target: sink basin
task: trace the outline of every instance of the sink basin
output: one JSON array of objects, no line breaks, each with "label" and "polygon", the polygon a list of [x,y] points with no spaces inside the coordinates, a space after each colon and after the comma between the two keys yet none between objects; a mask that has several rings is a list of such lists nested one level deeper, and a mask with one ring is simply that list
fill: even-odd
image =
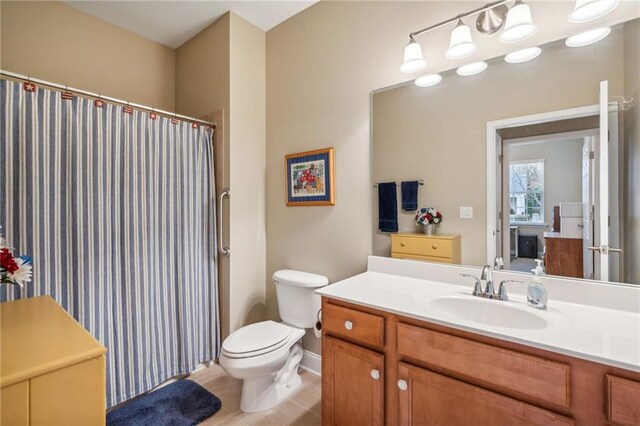
[{"label": "sink basin", "polygon": [[448,314],[460,319],[497,327],[524,329],[542,329],[548,327],[548,322],[542,317],[534,312],[529,312],[517,307],[509,305],[509,302],[485,299],[477,297],[442,297],[429,302],[429,307],[439,311],[444,314]]}]

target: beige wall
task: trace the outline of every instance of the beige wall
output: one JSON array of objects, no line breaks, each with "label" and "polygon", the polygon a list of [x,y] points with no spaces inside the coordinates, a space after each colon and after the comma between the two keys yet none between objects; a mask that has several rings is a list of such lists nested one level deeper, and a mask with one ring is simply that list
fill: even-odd
[{"label": "beige wall", "polygon": [[[230,36],[231,14],[226,14],[185,43],[176,50],[176,112],[186,115],[216,121],[217,125],[215,134],[214,149],[216,172],[216,187],[219,195],[224,188],[229,187],[230,179],[230,122],[229,118],[230,102]],[[220,303],[221,333],[224,338],[230,331],[230,302],[231,298],[230,279],[230,259],[219,254],[219,271],[218,278]],[[229,224],[229,203],[225,203],[223,210],[217,212],[223,216],[224,224]],[[226,246],[230,240],[229,226],[226,226],[222,239]]]},{"label": "beige wall", "polygon": [[170,111],[174,109],[174,78],[175,56],[174,50],[86,14],[59,2],[25,2],[1,1],[0,6],[0,32],[1,44],[0,65],[3,70],[19,73],[133,102],[147,105]]},{"label": "beige wall", "polygon": [[[485,3],[483,2],[328,2],[322,1],[267,32],[267,305],[269,317],[278,318],[274,287],[269,278],[279,268],[294,268],[326,275],[334,282],[365,270],[366,256],[372,252],[372,183],[369,177],[369,161],[370,91],[411,79],[398,71],[408,33]],[[283,155],[329,146],[336,147],[336,207],[285,207]],[[538,34],[523,45],[533,45],[561,38],[576,30],[566,24],[566,17],[575,5],[570,2],[531,2],[534,16],[545,17]],[[438,72],[452,67],[453,63],[442,58],[448,42],[449,30],[443,29],[420,38],[431,71]],[[506,53],[514,47],[496,42],[495,37],[482,37],[478,39],[479,49],[478,59],[492,57]],[[615,11],[599,22],[603,24],[622,21],[638,14],[636,5],[623,2]],[[317,339],[306,337],[304,345],[317,353],[321,347]],[[473,169],[484,180],[484,162]],[[484,200],[484,187],[477,195]],[[483,239],[477,243],[484,247]]]},{"label": "beige wall", "polygon": [[634,253],[625,264],[625,282],[630,282],[640,284],[640,264],[637,260],[640,252],[640,54],[640,20],[636,20],[630,25],[625,25],[625,38],[624,53],[626,58],[624,71],[625,75],[624,88],[624,96],[628,99],[633,99],[633,108],[624,113],[625,125],[624,129],[625,153],[627,159],[626,178],[628,185],[626,189],[627,200],[625,215],[625,225],[627,230],[625,244],[626,253]]},{"label": "beige wall", "polygon": [[226,230],[222,240],[231,247],[231,258],[221,257],[220,277],[222,337],[242,326],[265,318],[265,261],[266,257],[265,212],[265,153],[266,149],[265,84],[265,33],[235,14],[228,13],[176,50],[176,108],[179,113],[199,117],[222,111],[217,132],[223,132],[223,147],[217,146],[216,153],[222,156],[216,162],[217,167],[223,167],[223,177],[217,188],[230,187],[231,197],[222,213]]},{"label": "beige wall", "polygon": [[266,101],[265,60],[266,36],[264,32],[236,15],[231,14],[230,51],[230,144],[231,228],[231,275],[230,326],[232,331],[244,325],[265,319],[265,299],[266,241],[265,218],[266,130]]}]

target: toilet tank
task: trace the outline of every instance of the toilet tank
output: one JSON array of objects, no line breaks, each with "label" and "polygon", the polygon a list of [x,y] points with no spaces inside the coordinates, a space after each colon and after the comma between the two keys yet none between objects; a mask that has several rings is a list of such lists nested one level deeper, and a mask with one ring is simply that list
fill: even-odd
[{"label": "toilet tank", "polygon": [[313,294],[316,289],[326,286],[329,282],[327,277],[320,275],[304,272],[292,270],[280,270],[274,273],[273,278],[276,287],[278,306],[280,316],[284,322],[290,325],[301,328],[313,328],[317,319],[317,315],[321,305],[321,300],[320,296]]}]

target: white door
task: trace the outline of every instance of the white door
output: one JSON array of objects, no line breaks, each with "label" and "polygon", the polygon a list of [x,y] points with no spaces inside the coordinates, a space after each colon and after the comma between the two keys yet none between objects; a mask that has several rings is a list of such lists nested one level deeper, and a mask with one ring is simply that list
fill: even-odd
[{"label": "white door", "polygon": [[593,205],[594,201],[592,196],[593,186],[593,156],[594,137],[585,137],[582,152],[582,194],[583,216],[583,270],[584,278],[594,278],[594,252],[588,249],[593,245]]},{"label": "white door", "polygon": [[[620,248],[609,246],[612,244],[617,245],[618,241],[615,231],[612,241],[610,231],[611,211],[610,204],[611,160],[616,160],[616,154],[610,158],[610,120],[608,96],[608,81],[601,81],[600,86],[600,93],[599,104],[600,108],[599,117],[600,123],[599,136],[596,140],[596,148],[595,146],[597,168],[596,197],[596,216],[594,244],[588,248],[596,253],[595,262],[596,279],[607,281],[616,278],[618,272],[616,268],[612,271],[610,265],[614,264],[610,256],[619,256]],[[617,141],[617,127],[613,129]],[[617,228],[617,218],[613,218],[616,222],[614,228]],[[618,183],[615,178],[613,183]]]}]

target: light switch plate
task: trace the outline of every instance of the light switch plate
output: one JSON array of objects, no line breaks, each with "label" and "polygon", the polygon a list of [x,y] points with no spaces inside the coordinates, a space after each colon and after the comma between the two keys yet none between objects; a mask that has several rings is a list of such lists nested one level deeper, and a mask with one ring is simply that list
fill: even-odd
[{"label": "light switch plate", "polygon": [[460,218],[465,219],[469,219],[473,218],[473,207],[460,207]]}]

